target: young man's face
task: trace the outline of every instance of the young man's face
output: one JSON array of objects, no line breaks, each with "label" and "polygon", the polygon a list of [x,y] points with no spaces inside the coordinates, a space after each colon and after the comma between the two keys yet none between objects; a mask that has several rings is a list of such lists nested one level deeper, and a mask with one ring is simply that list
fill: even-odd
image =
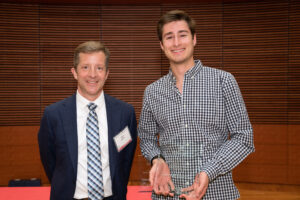
[{"label": "young man's face", "polygon": [[162,49],[169,60],[171,65],[174,64],[186,64],[191,62],[193,63],[194,62],[193,57],[194,47],[196,44],[196,36],[193,37],[186,21],[182,20],[178,21],[175,21],[168,23],[163,26],[162,39],[160,43]]},{"label": "young man's face", "polygon": [[74,77],[78,82],[78,91],[82,96],[91,101],[95,100],[101,93],[109,73],[105,66],[106,62],[106,58],[104,53],[102,52],[97,52],[93,53],[80,53],[79,56],[79,63],[76,70],[72,67],[72,72]]}]

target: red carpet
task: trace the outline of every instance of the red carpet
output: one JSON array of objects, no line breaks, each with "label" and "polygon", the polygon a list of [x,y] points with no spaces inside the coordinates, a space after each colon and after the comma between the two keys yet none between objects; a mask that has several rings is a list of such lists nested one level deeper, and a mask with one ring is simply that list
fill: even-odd
[{"label": "red carpet", "polygon": [[[50,194],[50,187],[0,187],[0,200],[49,200]],[[150,200],[151,198],[151,187],[147,186],[128,186],[128,189],[127,200]]]}]

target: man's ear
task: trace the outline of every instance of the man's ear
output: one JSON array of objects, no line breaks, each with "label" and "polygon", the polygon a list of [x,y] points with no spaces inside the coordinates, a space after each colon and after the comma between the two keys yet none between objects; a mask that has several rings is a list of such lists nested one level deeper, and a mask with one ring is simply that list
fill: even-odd
[{"label": "man's ear", "polygon": [[162,41],[160,41],[160,46],[163,51],[164,51],[164,49]]},{"label": "man's ear", "polygon": [[106,69],[106,73],[105,82],[107,80],[109,73],[109,69]]},{"label": "man's ear", "polygon": [[194,34],[193,41],[193,45],[195,46],[197,42],[196,34]]},{"label": "man's ear", "polygon": [[73,66],[71,69],[71,73],[72,72],[74,79],[78,80],[77,79],[77,76],[78,78],[76,70]]}]

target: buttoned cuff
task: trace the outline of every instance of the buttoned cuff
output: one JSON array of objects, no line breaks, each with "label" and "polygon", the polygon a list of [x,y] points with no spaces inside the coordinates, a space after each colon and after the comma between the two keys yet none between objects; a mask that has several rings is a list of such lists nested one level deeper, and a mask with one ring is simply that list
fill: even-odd
[{"label": "buttoned cuff", "polygon": [[221,166],[217,160],[212,160],[202,167],[201,171],[205,172],[208,175],[210,183],[212,181],[220,174],[221,170]]}]

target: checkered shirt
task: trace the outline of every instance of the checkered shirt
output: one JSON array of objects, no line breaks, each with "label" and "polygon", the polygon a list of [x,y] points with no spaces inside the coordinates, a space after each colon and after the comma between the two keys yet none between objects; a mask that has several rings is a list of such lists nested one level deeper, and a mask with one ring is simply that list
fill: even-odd
[{"label": "checkered shirt", "polygon": [[[229,73],[221,70],[203,66],[199,60],[195,60],[195,66],[185,73],[182,95],[176,87],[176,80],[171,71],[166,75],[148,86],[145,90],[142,110],[138,130],[142,154],[150,161],[156,155],[161,154],[165,159],[170,169],[172,179],[178,192],[183,188],[187,187],[192,185],[196,174],[202,171],[206,172],[210,181],[208,189],[203,199],[223,200],[228,199],[235,199],[239,198],[239,193],[233,182],[231,170],[236,166],[248,155],[254,151],[253,136],[253,131],[241,93],[235,78]],[[152,199],[179,199],[178,195],[172,198],[152,194]]]}]

